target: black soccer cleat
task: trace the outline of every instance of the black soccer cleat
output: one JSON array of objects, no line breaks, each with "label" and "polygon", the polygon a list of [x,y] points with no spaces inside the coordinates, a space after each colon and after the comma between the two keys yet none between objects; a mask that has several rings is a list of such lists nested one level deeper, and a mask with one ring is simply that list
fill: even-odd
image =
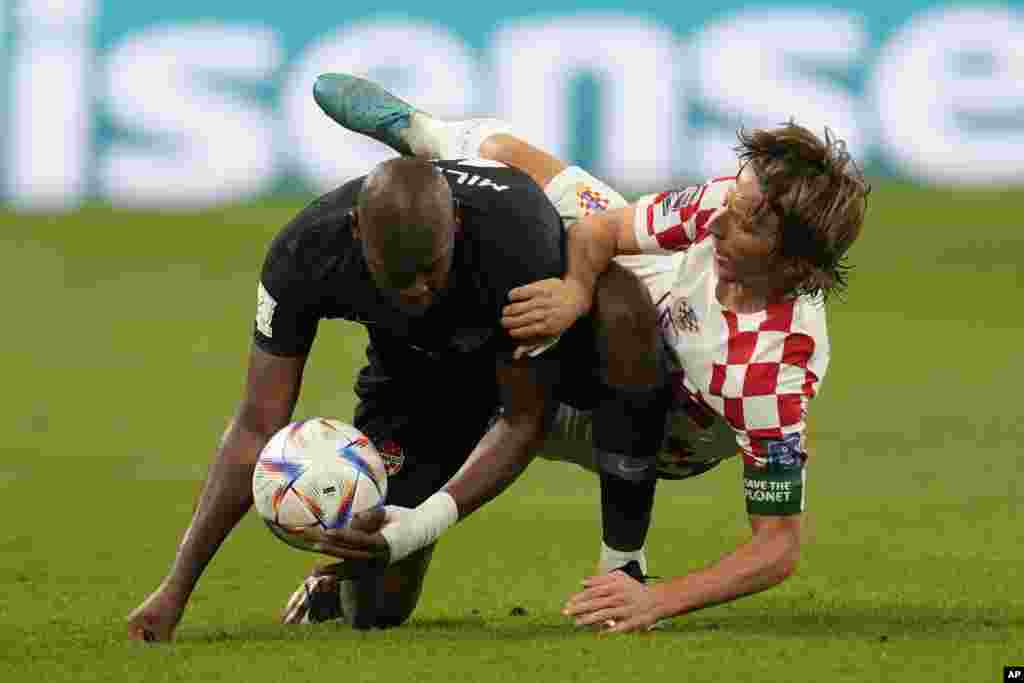
[{"label": "black soccer cleat", "polygon": [[311,576],[305,579],[289,600],[282,617],[282,622],[288,624],[299,624],[320,623],[333,620],[347,621],[345,612],[342,607],[340,583],[335,576]]},{"label": "black soccer cleat", "polygon": [[631,578],[641,583],[646,584],[650,579],[657,578],[644,574],[640,564],[637,560],[630,560],[630,561],[618,568],[611,571],[621,571]]}]

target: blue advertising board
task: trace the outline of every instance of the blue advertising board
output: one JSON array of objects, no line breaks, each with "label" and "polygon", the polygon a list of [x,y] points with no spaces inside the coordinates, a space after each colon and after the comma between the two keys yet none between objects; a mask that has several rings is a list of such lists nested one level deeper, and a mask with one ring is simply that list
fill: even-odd
[{"label": "blue advertising board", "polygon": [[259,197],[283,189],[323,190],[361,173],[390,153],[378,144],[339,129],[319,112],[309,95],[316,75],[329,70],[368,75],[424,109],[445,117],[488,115],[504,118],[524,137],[595,172],[623,191],[646,191],[731,170],[736,128],[772,125],[791,118],[818,131],[829,125],[871,172],[938,184],[1011,184],[1024,179],[1024,9],[1021,4],[938,3],[921,1],[686,3],[649,0],[625,4],[599,0],[555,1],[509,5],[456,1],[425,7],[407,1],[255,3],[238,0],[183,0],[160,6],[128,0],[7,0],[0,15],[2,108],[1,195],[9,206],[27,209],[69,208],[93,197],[120,206],[202,206]]}]

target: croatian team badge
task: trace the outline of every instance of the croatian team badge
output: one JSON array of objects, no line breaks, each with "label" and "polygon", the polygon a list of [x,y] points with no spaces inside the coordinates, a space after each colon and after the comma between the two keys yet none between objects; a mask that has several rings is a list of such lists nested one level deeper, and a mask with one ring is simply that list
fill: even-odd
[{"label": "croatian team badge", "polygon": [[605,197],[599,192],[587,185],[580,183],[576,185],[576,192],[580,208],[588,215],[594,212],[607,210],[609,203],[609,199]]},{"label": "croatian team badge", "polygon": [[670,310],[670,317],[671,323],[677,332],[698,333],[700,328],[698,319],[694,308],[688,301],[686,297],[678,297],[672,304]]}]

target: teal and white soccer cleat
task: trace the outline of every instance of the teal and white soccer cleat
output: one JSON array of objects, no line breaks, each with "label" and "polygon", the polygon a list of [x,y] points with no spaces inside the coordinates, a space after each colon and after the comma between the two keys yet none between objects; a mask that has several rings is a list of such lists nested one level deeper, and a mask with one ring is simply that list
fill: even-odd
[{"label": "teal and white soccer cleat", "polygon": [[382,142],[403,155],[412,155],[413,151],[401,134],[410,127],[411,115],[418,110],[375,83],[352,75],[336,73],[328,73],[317,77],[313,91],[315,101],[329,117],[344,127]]}]

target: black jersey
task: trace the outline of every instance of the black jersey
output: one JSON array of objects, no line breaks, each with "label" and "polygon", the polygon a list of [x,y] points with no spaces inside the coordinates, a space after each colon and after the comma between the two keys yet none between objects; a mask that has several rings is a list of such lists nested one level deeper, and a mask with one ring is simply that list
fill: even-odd
[{"label": "black jersey", "polygon": [[410,317],[397,310],[375,286],[364,259],[360,242],[351,235],[352,215],[364,178],[356,179],[312,202],[273,239],[262,269],[254,334],[256,346],[271,354],[289,356],[308,354],[321,319],[345,319],[363,324],[368,329],[373,355],[370,361],[385,362],[390,357],[401,363],[411,350],[435,359],[473,352],[509,353],[516,345],[499,323],[510,289],[540,279],[562,276],[565,269],[565,238],[560,217],[543,192],[528,176],[514,169],[482,159],[432,162],[443,172],[460,207],[462,222],[455,239],[449,287],[422,317]]}]

